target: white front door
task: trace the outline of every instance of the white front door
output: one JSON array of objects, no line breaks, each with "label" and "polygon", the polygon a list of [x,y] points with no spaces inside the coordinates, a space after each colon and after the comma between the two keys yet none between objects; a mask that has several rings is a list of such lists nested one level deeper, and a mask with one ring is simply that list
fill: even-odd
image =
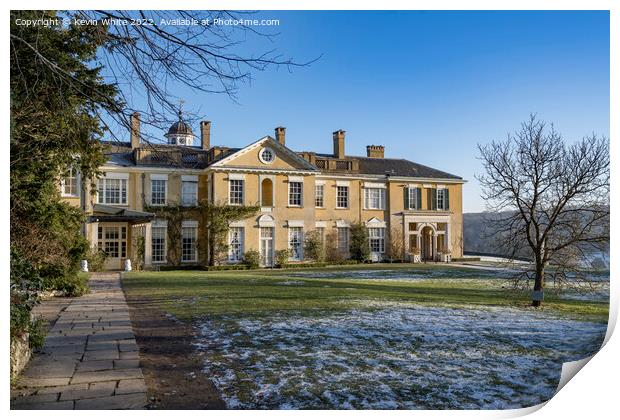
[{"label": "white front door", "polygon": [[260,227],[260,249],[261,265],[267,267],[273,266],[273,235],[274,227]]}]

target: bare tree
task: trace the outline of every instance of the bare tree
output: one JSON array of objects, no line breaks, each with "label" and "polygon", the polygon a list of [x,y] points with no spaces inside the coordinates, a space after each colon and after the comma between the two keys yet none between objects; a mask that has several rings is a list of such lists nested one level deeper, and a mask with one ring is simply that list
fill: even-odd
[{"label": "bare tree", "polygon": [[[88,97],[89,102],[101,105],[97,110],[101,123],[114,140],[116,131],[124,133],[130,130],[129,115],[140,111],[142,124],[159,129],[167,129],[181,112],[182,102],[178,91],[179,87],[189,88],[197,95],[225,94],[236,102],[239,86],[251,82],[254,73],[271,68],[283,68],[287,71],[310,64],[320,57],[301,62],[280,54],[273,45],[278,35],[277,26],[257,25],[260,16],[251,11],[201,11],[179,10],[175,11],[157,10],[80,10],[58,13],[78,35],[83,28],[100,47],[94,67],[104,67],[106,81],[119,87],[119,96],[114,98],[80,84],[73,75],[41,51],[36,44],[29,42],[17,32],[11,32],[10,43],[21,43],[33,51],[40,66],[55,75],[60,83]],[[191,124],[204,116],[199,109],[183,111],[184,119]],[[139,110],[135,104],[137,99],[143,100],[147,105]],[[152,140],[145,133],[141,133],[145,142]],[[48,17],[46,11],[41,11],[41,17]],[[249,41],[254,43],[250,48]]]},{"label": "bare tree", "polygon": [[522,123],[520,130],[503,141],[494,141],[487,145],[478,145],[484,173],[478,177],[489,210],[500,214],[493,222],[492,230],[495,236],[500,239],[500,246],[514,255],[522,254],[525,249],[533,261],[533,268],[523,273],[527,281],[534,280],[533,306],[540,306],[545,285],[545,270],[550,267],[554,278],[570,276],[566,267],[574,267],[576,261],[594,249],[606,247],[609,242],[609,183],[610,171],[609,140],[593,135],[569,145],[555,129],[531,115],[528,121]]}]

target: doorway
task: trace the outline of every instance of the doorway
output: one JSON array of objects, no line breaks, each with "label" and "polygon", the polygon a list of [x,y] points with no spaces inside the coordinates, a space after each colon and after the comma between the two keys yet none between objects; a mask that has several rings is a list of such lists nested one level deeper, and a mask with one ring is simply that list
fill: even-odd
[{"label": "doorway", "polygon": [[273,244],[274,240],[274,227],[260,227],[260,254],[261,266],[268,267],[273,267],[273,258],[274,248]]},{"label": "doorway", "polygon": [[427,226],[422,229],[421,234],[421,258],[425,261],[433,261],[435,256],[434,244],[434,240],[433,229]]}]

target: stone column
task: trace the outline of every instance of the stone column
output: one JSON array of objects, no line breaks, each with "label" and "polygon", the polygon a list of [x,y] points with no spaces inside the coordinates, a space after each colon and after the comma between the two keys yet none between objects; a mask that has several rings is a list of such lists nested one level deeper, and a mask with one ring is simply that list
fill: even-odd
[{"label": "stone column", "polygon": [[148,221],[145,225],[144,233],[145,237],[144,244],[145,242],[144,263],[144,267],[150,267],[152,264],[152,223]]},{"label": "stone column", "polygon": [[90,223],[90,239],[91,247],[95,249],[98,245],[98,222],[92,222],[94,223]]}]

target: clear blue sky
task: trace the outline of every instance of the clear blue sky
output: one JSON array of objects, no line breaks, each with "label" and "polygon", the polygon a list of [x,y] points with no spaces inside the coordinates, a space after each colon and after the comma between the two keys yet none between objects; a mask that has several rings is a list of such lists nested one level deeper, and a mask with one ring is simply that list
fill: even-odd
[{"label": "clear blue sky", "polygon": [[464,211],[483,211],[484,205],[474,175],[481,170],[475,144],[504,138],[508,132],[514,132],[532,111],[551,123],[570,141],[592,133],[609,136],[609,14],[605,12],[483,12],[261,12],[259,17],[280,19],[279,35],[273,44],[248,44],[248,48],[276,48],[285,55],[303,61],[323,54],[320,60],[308,67],[288,71],[284,69],[254,73],[252,84],[241,86],[236,104],[224,95],[207,95],[181,90],[188,109],[198,110],[213,122],[212,144],[240,147],[273,132],[274,126],[287,126],[287,145],[295,150],[332,151],[332,131],[346,129],[346,154],[364,155],[367,143],[386,145],[386,157],[404,158],[462,176],[468,181],[464,188]]}]

